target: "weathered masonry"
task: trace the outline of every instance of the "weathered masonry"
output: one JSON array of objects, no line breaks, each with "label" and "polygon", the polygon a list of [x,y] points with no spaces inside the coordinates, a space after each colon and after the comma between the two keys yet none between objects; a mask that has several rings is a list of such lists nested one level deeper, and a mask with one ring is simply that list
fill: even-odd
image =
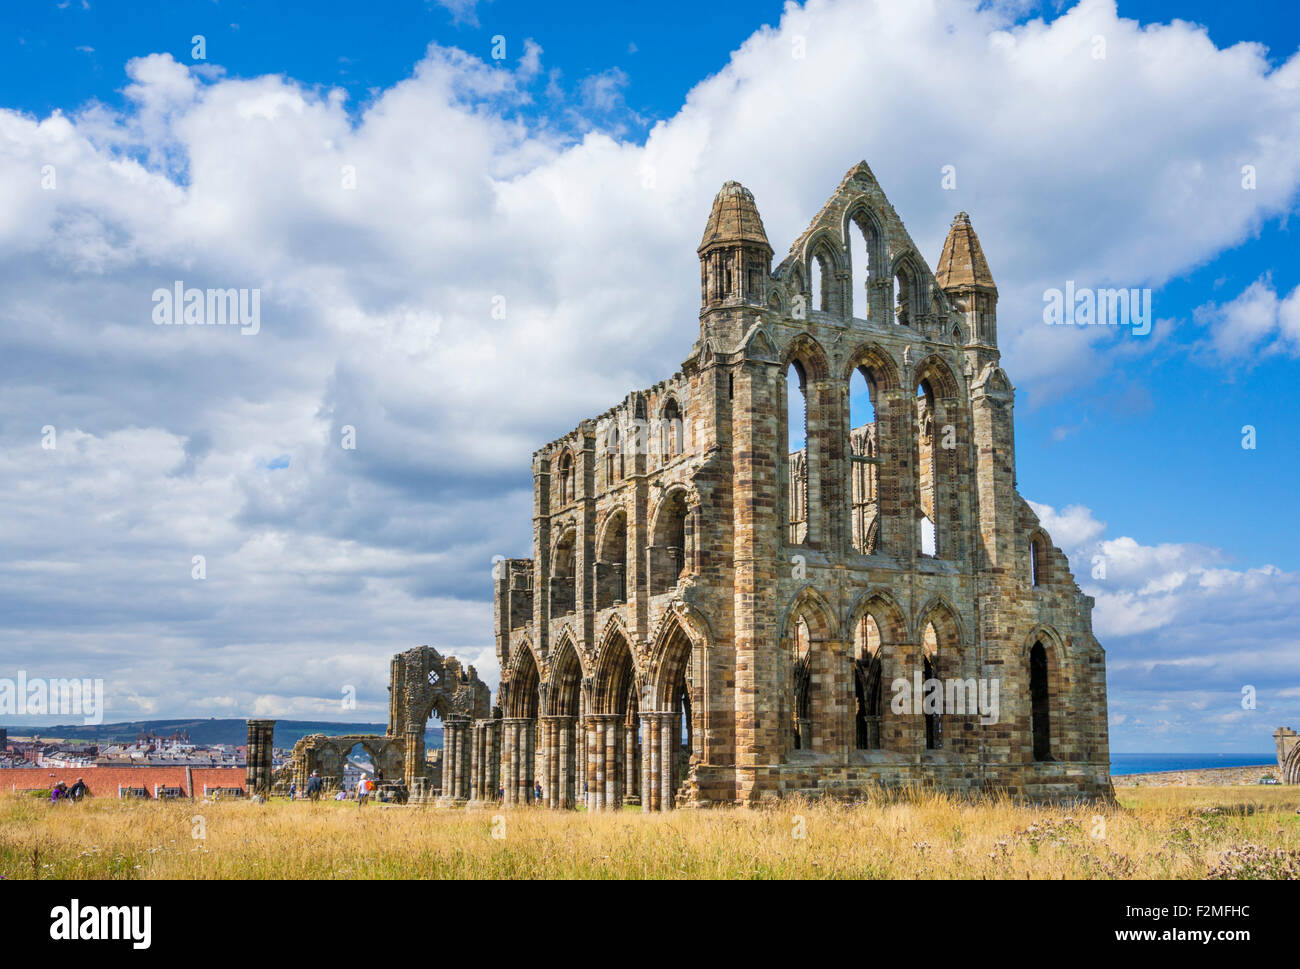
[{"label": "weathered masonry", "polygon": [[[316,770],[337,775],[347,746],[361,742],[391,778],[399,769],[414,800],[532,802],[603,809],[758,802],[793,791],[851,797],[878,786],[928,785],[963,793],[998,790],[1034,798],[1096,797],[1110,794],[1104,652],[1091,631],[1092,604],[1016,487],[1012,384],[999,366],[996,286],[967,214],[957,214],[932,274],[865,163],[855,166],[777,267],[751,192],[731,181],[715,197],[700,246],[701,333],[678,374],[625,400],[534,454],[534,558],[501,561],[494,574],[495,640],[503,678],[495,707],[475,672],[425,646],[393,658],[390,723],[385,737],[306,738],[273,782],[279,788]],[[250,790],[264,790],[270,776],[270,721],[250,723]],[[436,774],[425,761],[424,724],[435,712],[445,725],[443,759]],[[1300,764],[1289,736],[1279,757]]]},{"label": "weathered masonry", "polygon": [[688,804],[749,803],[795,791],[852,796],[877,785],[928,784],[953,791],[1003,790],[1030,797],[1099,796],[1110,792],[1104,652],[1091,631],[1092,600],[1077,587],[1066,560],[1016,489],[1012,385],[998,363],[996,286],[968,216],[957,214],[932,274],[865,162],[854,167],[777,267],[754,198],[742,185],[729,181],[715,197],[700,246],[701,332],[679,373],[620,402],[534,454],[534,558],[503,561],[495,574],[495,636],[502,672],[499,727],[499,746],[479,740],[509,804],[529,800],[538,785],[547,806],[614,809],[630,801],[655,811]]}]

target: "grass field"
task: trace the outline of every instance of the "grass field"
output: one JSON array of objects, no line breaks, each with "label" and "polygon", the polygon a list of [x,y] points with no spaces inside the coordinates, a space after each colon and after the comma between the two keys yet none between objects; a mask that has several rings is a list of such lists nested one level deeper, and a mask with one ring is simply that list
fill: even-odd
[{"label": "grass field", "polygon": [[1121,790],[1118,805],[1065,808],[1019,805],[1007,800],[967,802],[937,794],[917,793],[848,805],[786,801],[773,808],[686,810],[645,817],[633,808],[616,815],[581,812],[458,810],[319,802],[125,802],[101,799],[57,807],[31,797],[0,795],[0,877],[11,879],[288,878],[960,878],[1300,878],[1300,790],[1293,788],[1206,787]]}]

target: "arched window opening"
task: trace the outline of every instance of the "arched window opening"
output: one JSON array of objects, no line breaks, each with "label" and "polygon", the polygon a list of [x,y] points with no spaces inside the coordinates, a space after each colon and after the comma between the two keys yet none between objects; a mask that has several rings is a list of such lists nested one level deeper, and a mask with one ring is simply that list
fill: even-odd
[{"label": "arched window opening", "polygon": [[941,708],[944,692],[941,684],[936,692],[931,686],[931,681],[937,680],[938,658],[938,637],[933,623],[928,623],[922,640],[923,656],[923,694],[920,700],[925,722],[925,749],[941,749],[943,744],[943,725]]},{"label": "arched window opening", "polygon": [[507,756],[503,758],[501,784],[505,791],[505,801],[509,804],[531,803],[535,798],[534,779],[540,776],[537,769],[537,721],[540,711],[540,677],[531,649],[521,645],[522,652],[509,683],[505,701],[506,728],[509,732],[508,742],[504,744]]},{"label": "arched window opening", "polygon": [[936,557],[936,542],[935,527],[932,521],[922,513],[920,520],[920,554],[927,557]]},{"label": "arched window opening", "polygon": [[596,567],[596,589],[598,610],[626,602],[627,522],[626,513],[617,512],[606,526],[598,553]]},{"label": "arched window opening", "polygon": [[870,289],[872,274],[871,256],[877,244],[877,235],[874,224],[861,212],[854,220],[854,224],[850,231],[850,256],[852,271],[852,304],[850,308],[850,315],[865,320],[870,320]]},{"label": "arched window opening", "polygon": [[669,397],[663,409],[660,422],[659,437],[660,454],[666,458],[684,452],[684,422],[681,410],[675,398]]},{"label": "arched window opening", "polygon": [[799,750],[812,750],[812,686],[811,667],[812,661],[810,631],[806,621],[801,615],[796,621],[793,648],[793,691],[794,699],[793,748]]},{"label": "arched window opening", "polygon": [[560,502],[565,505],[574,499],[574,472],[572,456],[566,452],[560,459]]},{"label": "arched window opening", "polygon": [[[655,773],[646,773],[647,783],[643,785],[642,800],[643,809],[668,810],[673,808],[684,780],[689,774],[690,762],[694,752],[694,729],[691,700],[693,679],[692,674],[693,661],[691,643],[679,625],[669,635],[661,667],[660,679],[656,688],[660,710],[665,710],[671,715],[652,726],[650,741],[653,750],[673,750],[676,755],[668,758],[668,764],[655,764]],[[642,766],[649,767],[649,759]]]},{"label": "arched window opening", "polygon": [[823,312],[828,312],[828,304],[830,272],[825,255],[819,252],[814,257],[810,264],[812,309]]},{"label": "arched window opening", "polygon": [[566,638],[554,663],[551,685],[548,696],[549,713],[556,717],[552,750],[554,761],[547,773],[549,783],[543,783],[544,796],[552,807],[573,808],[582,789],[581,773],[586,763],[585,747],[580,743],[580,735],[586,732],[579,729],[583,707],[581,683],[582,669],[572,642]]},{"label": "arched window opening", "polygon": [[935,421],[935,397],[929,381],[923,380],[918,383],[916,402],[916,430],[918,442],[918,483],[919,510],[918,517],[920,555],[934,557],[938,556],[937,511],[938,454]]},{"label": "arched window opening", "polygon": [[605,439],[605,474],[607,485],[611,485],[623,477],[623,458],[621,448],[620,434],[617,425],[609,427]]},{"label": "arched window opening", "polygon": [[555,546],[551,578],[551,611],[553,616],[565,615],[574,612],[576,607],[576,587],[574,573],[575,529],[569,528],[561,537]]},{"label": "arched window opening", "polygon": [[358,742],[345,752],[341,760],[341,775],[340,779],[341,789],[351,794],[355,793],[362,777],[378,781],[382,780],[382,773],[369,751],[362,743]]},{"label": "arched window opening", "polygon": [[854,657],[855,729],[855,749],[872,750],[881,749],[881,732],[883,701],[882,658],[882,641],[877,623],[871,615],[864,613],[855,630]]},{"label": "arched window opening", "polygon": [[1030,652],[1030,675],[1031,719],[1033,755],[1035,761],[1052,761],[1051,751],[1048,664],[1046,650],[1041,642],[1036,642]]},{"label": "arched window opening", "polygon": [[808,468],[806,374],[802,365],[796,360],[791,363],[787,371],[787,396],[786,451],[788,458],[787,503],[788,543],[795,545],[804,544],[808,537]]},{"label": "arched window opening", "polygon": [[688,568],[688,540],[687,527],[688,509],[683,491],[677,490],[672,492],[663,500],[655,520],[652,544],[649,550],[650,595],[656,595],[672,591]]},{"label": "arched window opening", "polygon": [[865,554],[875,553],[878,533],[880,445],[876,406],[878,382],[874,373],[868,366],[856,368],[850,378],[850,487],[853,548]]},{"label": "arched window opening", "polygon": [[1029,547],[1030,571],[1031,585],[1037,587],[1045,584],[1047,577],[1045,544],[1040,536],[1035,536],[1030,540]]},{"label": "arched window opening", "polygon": [[894,286],[895,320],[898,325],[912,326],[912,316],[913,312],[912,299],[913,281],[911,271],[905,266],[900,266],[894,276]]},{"label": "arched window opening", "polygon": [[539,694],[539,679],[538,670],[531,651],[526,645],[521,645],[522,654],[515,672],[510,682],[506,712],[508,716],[518,718],[536,718],[538,714]]}]

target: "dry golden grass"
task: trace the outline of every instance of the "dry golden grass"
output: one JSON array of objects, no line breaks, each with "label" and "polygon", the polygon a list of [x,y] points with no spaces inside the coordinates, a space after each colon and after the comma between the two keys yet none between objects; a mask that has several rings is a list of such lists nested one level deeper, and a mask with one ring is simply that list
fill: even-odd
[{"label": "dry golden grass", "polygon": [[1020,805],[1005,799],[967,802],[940,794],[918,792],[851,805],[786,800],[773,808],[689,810],[645,817],[632,808],[617,815],[535,809],[470,811],[321,802],[124,802],[102,799],[58,807],[24,796],[0,795],[0,876],[8,878],[513,878],[1151,878],[1258,877],[1296,877],[1300,861],[1300,792],[1293,788],[1204,788],[1125,789],[1117,805],[1062,808]]}]

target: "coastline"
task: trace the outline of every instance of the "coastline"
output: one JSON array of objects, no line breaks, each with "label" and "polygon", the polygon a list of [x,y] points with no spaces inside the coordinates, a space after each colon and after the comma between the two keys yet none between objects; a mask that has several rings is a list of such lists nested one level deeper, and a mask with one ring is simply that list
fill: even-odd
[{"label": "coastline", "polygon": [[1277,778],[1279,774],[1276,764],[1175,770],[1111,776],[1114,787],[1218,786],[1258,785],[1260,778],[1267,775]]}]

